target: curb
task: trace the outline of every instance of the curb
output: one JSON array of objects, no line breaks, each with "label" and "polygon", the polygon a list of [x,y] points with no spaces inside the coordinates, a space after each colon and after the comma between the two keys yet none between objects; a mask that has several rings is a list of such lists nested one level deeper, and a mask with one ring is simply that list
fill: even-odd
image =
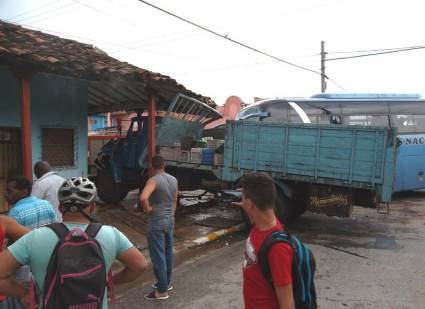
[{"label": "curb", "polygon": [[205,244],[212,241],[216,240],[226,235],[227,235],[238,232],[244,229],[246,224],[242,223],[237,225],[236,225],[229,228],[213,232],[210,233],[205,236],[203,236],[192,241],[193,245],[189,247],[193,247]]}]

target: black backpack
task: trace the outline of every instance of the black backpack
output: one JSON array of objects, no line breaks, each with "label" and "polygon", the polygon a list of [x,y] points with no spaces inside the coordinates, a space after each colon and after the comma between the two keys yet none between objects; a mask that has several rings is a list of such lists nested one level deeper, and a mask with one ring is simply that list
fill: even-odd
[{"label": "black backpack", "polygon": [[259,265],[264,276],[273,287],[272,277],[268,260],[268,252],[273,245],[277,243],[285,243],[290,245],[293,250],[292,275],[292,280],[294,300],[296,309],[317,309],[316,295],[314,283],[314,275],[316,268],[315,258],[309,248],[295,237],[291,235],[287,232],[282,230],[271,233],[263,243],[258,254],[258,259]]},{"label": "black backpack", "polygon": [[45,309],[56,309],[60,308],[75,309],[101,309],[105,293],[105,289],[111,278],[110,273],[107,279],[106,267],[104,258],[100,244],[95,238],[102,224],[94,223],[89,224],[85,231],[78,228],[70,230],[62,223],[55,223],[47,226],[53,230],[57,235],[59,240],[50,258],[46,274],[42,308]]}]

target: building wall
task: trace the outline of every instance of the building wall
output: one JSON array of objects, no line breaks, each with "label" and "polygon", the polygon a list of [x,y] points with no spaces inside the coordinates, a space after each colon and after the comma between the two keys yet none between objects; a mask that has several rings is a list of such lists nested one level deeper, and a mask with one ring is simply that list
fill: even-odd
[{"label": "building wall", "polygon": [[[31,107],[32,129],[32,156],[33,164],[42,159],[41,154],[41,128],[71,128],[75,129],[75,133],[74,156],[75,166],[70,168],[62,168],[57,171],[64,177],[87,175],[87,88],[87,82],[53,75],[41,74],[37,74],[32,77],[31,84]],[[18,82],[14,75],[6,68],[0,66],[0,127],[21,127],[20,116],[20,107]]]},{"label": "building wall", "polygon": [[92,115],[88,117],[88,130],[91,131],[95,131],[104,129],[107,127],[107,123],[108,121],[107,116],[102,114],[97,114],[99,115]]}]

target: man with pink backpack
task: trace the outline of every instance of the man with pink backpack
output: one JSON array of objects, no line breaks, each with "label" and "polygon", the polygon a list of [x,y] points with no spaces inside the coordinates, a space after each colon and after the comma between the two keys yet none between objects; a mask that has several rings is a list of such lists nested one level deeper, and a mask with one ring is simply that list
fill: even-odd
[{"label": "man with pink backpack", "polygon": [[[77,309],[106,309],[108,296],[113,300],[113,284],[120,284],[132,281],[138,278],[147,267],[147,263],[144,257],[121,232],[114,227],[92,223],[91,217],[95,209],[96,187],[89,179],[81,177],[75,177],[64,182],[59,191],[60,210],[63,216],[63,223],[55,223],[35,230],[27,234],[5,250],[0,255],[0,279],[6,278],[22,265],[30,265],[35,280],[34,285],[35,297],[40,309],[62,308]],[[112,275],[111,270],[112,264],[117,258],[125,267]]]}]

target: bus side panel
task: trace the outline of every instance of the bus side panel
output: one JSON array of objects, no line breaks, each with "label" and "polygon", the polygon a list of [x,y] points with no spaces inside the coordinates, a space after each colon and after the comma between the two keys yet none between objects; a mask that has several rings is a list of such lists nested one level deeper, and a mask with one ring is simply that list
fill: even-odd
[{"label": "bus side panel", "polygon": [[[380,193],[386,193],[392,190],[394,164],[393,157],[386,159],[395,149],[393,129],[345,126],[295,125],[271,123],[243,122],[228,122],[226,126],[226,134],[223,179],[233,181],[245,172],[254,171],[265,171],[276,177],[294,180],[337,185],[348,187],[361,187],[375,189]],[[390,177],[390,183],[383,178]],[[383,186],[390,186],[384,190]],[[392,140],[389,144],[387,139]]]},{"label": "bus side panel", "polygon": [[425,134],[412,134],[410,135],[401,135],[399,136],[401,143],[397,151],[397,163],[396,176],[394,186],[394,191],[397,192],[410,190],[425,189]]}]

